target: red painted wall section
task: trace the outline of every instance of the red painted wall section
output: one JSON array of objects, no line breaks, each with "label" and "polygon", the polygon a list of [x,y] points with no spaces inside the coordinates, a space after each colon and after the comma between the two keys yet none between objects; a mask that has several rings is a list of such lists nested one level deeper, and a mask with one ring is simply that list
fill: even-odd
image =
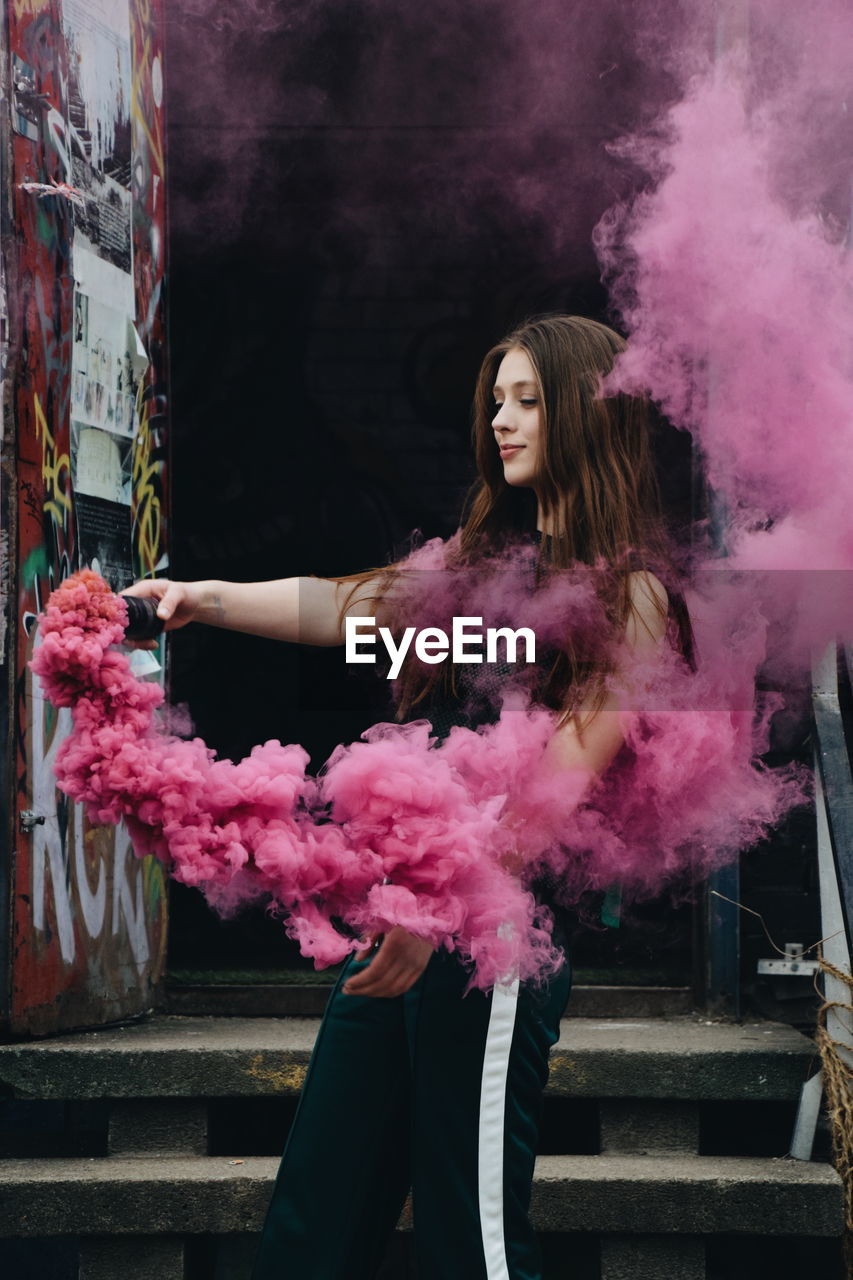
[{"label": "red painted wall section", "polygon": [[151,363],[147,379],[141,391],[137,428],[132,455],[132,506],[135,564],[141,577],[166,567],[167,547],[166,533],[167,493],[165,472],[167,437],[167,351],[165,325],[165,304],[167,225],[163,53],[163,0],[137,0],[130,6],[133,59],[133,90],[131,119],[134,264],[138,330]]},{"label": "red painted wall section", "polygon": [[[129,1017],[152,1006],[165,961],[167,898],[162,868],[152,859],[136,860],[124,829],[94,827],[56,790],[50,767],[70,720],[45,703],[27,665],[37,639],[34,620],[52,588],[78,567],[95,562],[116,585],[166,566],[167,373],[165,323],[166,235],[161,0],[66,0],[64,10],[51,0],[11,0],[7,14],[11,73],[11,192],[6,194],[16,234],[4,261],[12,336],[9,377],[14,462],[17,478],[16,613],[13,617],[15,793],[11,816],[10,943],[8,954],[8,1029],[14,1034],[42,1034]],[[29,810],[39,822],[22,831],[20,813]],[[68,184],[71,192],[43,193],[53,183]],[[93,74],[101,64],[111,69],[106,78]]]}]

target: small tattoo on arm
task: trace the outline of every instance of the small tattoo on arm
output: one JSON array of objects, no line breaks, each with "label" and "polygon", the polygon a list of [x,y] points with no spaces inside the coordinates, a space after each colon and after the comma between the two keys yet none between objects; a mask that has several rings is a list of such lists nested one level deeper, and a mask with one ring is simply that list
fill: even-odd
[{"label": "small tattoo on arm", "polygon": [[217,623],[223,623],[225,616],[225,610],[219,595],[214,595],[213,600],[213,605],[215,617]]}]

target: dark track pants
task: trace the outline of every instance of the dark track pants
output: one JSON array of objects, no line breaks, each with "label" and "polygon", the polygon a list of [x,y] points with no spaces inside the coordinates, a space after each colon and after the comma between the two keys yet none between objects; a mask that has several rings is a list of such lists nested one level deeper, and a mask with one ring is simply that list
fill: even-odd
[{"label": "dark track pants", "polygon": [[549,1054],[571,986],[570,963],[538,993],[518,984],[487,994],[474,990],[462,997],[469,977],[455,957],[438,950],[417,983],[403,996],[387,999],[344,995],[340,986],[364,964],[351,958],[330,998],[276,1182],[253,1273],[253,1280],[372,1280],[411,1186],[419,1280],[540,1280],[537,1242],[527,1217],[543,1089],[547,1079]]}]

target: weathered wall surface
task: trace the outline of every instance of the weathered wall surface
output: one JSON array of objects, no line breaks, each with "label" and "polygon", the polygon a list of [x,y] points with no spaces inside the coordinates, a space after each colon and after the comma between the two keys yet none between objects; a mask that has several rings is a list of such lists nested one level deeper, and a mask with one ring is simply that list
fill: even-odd
[{"label": "weathered wall surface", "polygon": [[[153,859],[136,860],[124,830],[92,827],[55,788],[51,768],[70,716],[47,705],[27,665],[37,640],[35,618],[53,587],[84,564],[98,568],[115,588],[166,565],[166,416],[165,267],[166,232],[161,0],[10,0],[6,16],[11,70],[9,117],[5,122],[4,211],[13,234],[3,239],[11,337],[4,400],[4,485],[10,537],[8,633],[0,657],[9,676],[11,713],[6,831],[12,857],[5,862],[10,927],[4,969],[5,1020],[14,1034],[43,1034],[66,1027],[97,1024],[148,1009],[163,968],[166,933],[166,892],[162,869]],[[21,811],[31,811],[35,825],[22,830]]]}]

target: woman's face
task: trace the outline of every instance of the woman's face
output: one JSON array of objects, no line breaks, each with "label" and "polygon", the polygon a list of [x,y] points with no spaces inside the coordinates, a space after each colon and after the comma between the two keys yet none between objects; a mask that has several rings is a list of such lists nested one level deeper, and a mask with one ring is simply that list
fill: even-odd
[{"label": "woman's face", "polygon": [[542,431],[541,398],[534,369],[528,355],[518,347],[506,352],[498,368],[493,392],[496,410],[492,425],[503,464],[505,481],[512,486],[532,487],[538,468]]}]

